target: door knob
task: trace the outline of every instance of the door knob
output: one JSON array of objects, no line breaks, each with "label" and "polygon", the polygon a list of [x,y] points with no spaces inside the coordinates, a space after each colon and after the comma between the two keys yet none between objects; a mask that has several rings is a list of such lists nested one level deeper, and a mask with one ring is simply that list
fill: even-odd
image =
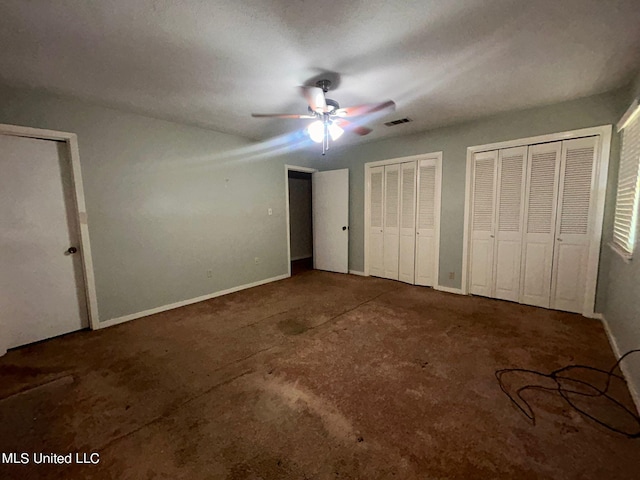
[{"label": "door knob", "polygon": [[343,231],[347,230],[347,226],[343,226],[342,229]]},{"label": "door knob", "polygon": [[73,247],[69,247],[69,248],[66,252],[66,253],[72,255],[70,254],[75,254],[77,252],[77,248]]},{"label": "door knob", "polygon": [[561,242],[562,240],[563,239],[558,237],[557,240]]}]

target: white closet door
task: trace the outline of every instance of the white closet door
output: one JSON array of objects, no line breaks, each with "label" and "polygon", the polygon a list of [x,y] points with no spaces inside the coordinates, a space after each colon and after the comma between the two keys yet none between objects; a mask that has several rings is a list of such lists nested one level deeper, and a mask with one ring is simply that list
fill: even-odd
[{"label": "white closet door", "polygon": [[495,239],[494,266],[494,298],[512,301],[518,301],[519,295],[521,255],[524,186],[527,146],[500,150],[498,162],[496,229]]},{"label": "white closet door", "polygon": [[439,237],[439,227],[438,222],[440,207],[440,167],[438,159],[426,159],[418,161],[418,169],[417,208],[415,280],[416,285],[433,286],[437,284],[437,257]]},{"label": "white closet door", "polygon": [[399,231],[400,197],[400,164],[384,166],[385,174],[384,214],[383,266],[383,277],[391,279],[398,280],[399,266]]},{"label": "white closet door", "polygon": [[470,293],[485,296],[492,296],[493,274],[494,230],[495,180],[498,151],[492,151],[473,154],[473,176],[471,246],[471,256]]},{"label": "white closet door", "polygon": [[369,274],[375,276],[383,276],[383,211],[383,206],[384,166],[369,168],[369,190],[370,194],[369,225]]},{"label": "white closet door", "polygon": [[596,137],[588,137],[563,142],[557,217],[550,307],[556,309],[580,313],[583,309],[588,261],[589,239],[589,222],[592,199],[592,193],[595,165]]},{"label": "white closet door", "polygon": [[556,214],[557,197],[560,161],[562,142],[552,142],[552,143],[533,145],[529,147],[525,200],[524,235],[521,270],[520,303],[549,308],[550,302],[550,296]]},{"label": "white closet door", "polygon": [[416,161],[401,163],[401,205],[399,249],[399,280],[405,282],[414,284],[415,262],[415,239],[416,235],[415,220],[416,190]]}]

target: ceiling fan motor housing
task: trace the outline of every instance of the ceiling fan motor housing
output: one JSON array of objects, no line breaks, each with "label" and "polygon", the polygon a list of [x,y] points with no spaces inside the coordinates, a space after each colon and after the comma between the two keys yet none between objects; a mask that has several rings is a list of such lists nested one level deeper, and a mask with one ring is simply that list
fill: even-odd
[{"label": "ceiling fan motor housing", "polygon": [[[333,115],[335,111],[339,109],[340,107],[338,102],[332,99],[325,98],[325,102],[328,108],[328,112],[326,113]],[[308,105],[308,110],[311,114],[315,114],[316,112],[309,106]],[[323,115],[320,112],[319,115]]]}]

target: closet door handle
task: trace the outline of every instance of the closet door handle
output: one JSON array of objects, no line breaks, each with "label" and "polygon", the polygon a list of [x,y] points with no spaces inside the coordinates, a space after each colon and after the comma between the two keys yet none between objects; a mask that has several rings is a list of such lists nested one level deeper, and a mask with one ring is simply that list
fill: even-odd
[{"label": "closet door handle", "polygon": [[560,241],[561,243],[562,239],[563,238],[558,237],[557,240],[558,241]]}]

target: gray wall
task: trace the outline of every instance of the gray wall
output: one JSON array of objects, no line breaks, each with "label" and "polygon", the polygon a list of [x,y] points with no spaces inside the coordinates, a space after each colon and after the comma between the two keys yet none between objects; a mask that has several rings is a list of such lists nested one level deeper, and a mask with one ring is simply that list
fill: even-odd
[{"label": "gray wall", "polygon": [[290,223],[291,259],[294,260],[312,257],[312,222],[311,199],[311,174],[306,174],[306,178],[289,177],[289,201]]},{"label": "gray wall", "polygon": [[[461,281],[466,160],[466,148],[471,146],[589,127],[615,123],[623,110],[628,94],[628,88],[617,91],[544,107],[515,112],[511,112],[466,123],[415,134],[387,139],[351,147],[342,147],[336,141],[320,169],[325,170],[341,168],[350,168],[350,269],[364,271],[364,164],[368,162],[438,151],[443,151],[443,165],[442,214],[440,253],[440,285],[460,289]],[[617,135],[613,136],[612,157],[617,158],[619,145]],[[604,301],[605,289],[599,289],[597,303],[599,307]],[[610,207],[605,222],[605,230],[611,227]],[[448,272],[455,272],[455,278],[450,281]]]},{"label": "gray wall", "polygon": [[[253,144],[238,137],[104,108],[36,92],[0,87],[0,122],[76,133],[78,138],[97,288],[99,319],[103,321],[284,274],[287,270],[284,161],[282,157],[250,158],[246,152]],[[291,163],[305,166],[304,161],[290,158]],[[268,208],[273,208],[273,216],[267,216]],[[205,274],[210,268],[213,274],[211,279]],[[254,257],[259,257],[261,263],[255,264]]]},{"label": "gray wall", "polygon": [[[640,243],[637,239],[634,258],[630,263],[625,263],[619,255],[607,249],[607,253],[606,304],[602,311],[611,332],[617,344],[619,350],[622,355],[629,350],[640,348]],[[628,379],[633,385],[638,395],[640,395],[640,352],[625,361],[629,375]],[[626,99],[626,103],[623,111],[632,103],[633,99],[640,97],[640,74]],[[616,161],[611,173],[614,186],[617,180],[618,162]],[[612,237],[610,228],[604,241],[609,242]],[[611,214],[613,214],[615,200],[611,206]],[[640,230],[636,238],[640,238]]]},{"label": "gray wall", "polygon": [[[251,156],[257,145],[242,138],[91,105],[38,92],[2,87],[0,91],[0,122],[78,133],[96,278],[100,319],[107,320],[284,274],[287,270],[284,163],[323,169],[350,168],[350,269],[363,271],[364,205],[364,162],[443,150],[443,191],[440,272],[440,285],[460,288],[466,152],[468,146],[617,122],[634,96],[626,89],[550,106],[509,113],[421,133],[346,148],[336,143],[325,158],[314,149],[285,156]],[[603,311],[622,351],[640,345],[640,271],[636,261],[626,265],[607,246],[602,250],[597,309]],[[618,137],[614,134],[604,228],[605,242],[610,239],[618,164]],[[640,378],[640,361],[633,364],[635,378]],[[634,94],[640,94],[640,77],[633,86]],[[447,278],[450,271],[457,273],[453,282]],[[210,268],[214,274],[210,280],[205,274]],[[267,216],[267,208],[273,208],[273,216]]]}]

